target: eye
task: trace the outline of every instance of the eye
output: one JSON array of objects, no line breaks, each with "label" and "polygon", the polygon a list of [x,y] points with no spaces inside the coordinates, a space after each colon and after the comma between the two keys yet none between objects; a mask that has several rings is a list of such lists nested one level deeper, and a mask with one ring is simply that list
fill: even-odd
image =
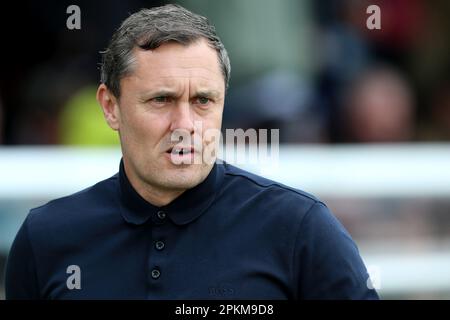
[{"label": "eye", "polygon": [[194,103],[205,106],[206,105],[210,102],[210,99],[206,97],[200,97],[202,96],[198,97],[194,99]]},{"label": "eye", "polygon": [[169,99],[167,96],[160,96],[153,98],[150,100],[159,104],[163,103],[167,103]]}]

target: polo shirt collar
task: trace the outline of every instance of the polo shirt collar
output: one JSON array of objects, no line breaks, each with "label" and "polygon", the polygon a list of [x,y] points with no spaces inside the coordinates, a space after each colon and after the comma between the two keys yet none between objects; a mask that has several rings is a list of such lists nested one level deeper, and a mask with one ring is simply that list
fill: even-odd
[{"label": "polo shirt collar", "polygon": [[153,205],[140,196],[131,184],[126,175],[124,167],[123,160],[121,160],[119,172],[119,185],[121,214],[126,222],[137,225],[144,224],[151,218],[153,222],[157,222],[157,216],[158,212],[163,211],[175,224],[180,225],[188,224],[196,219],[206,211],[213,202],[220,188],[224,175],[224,170],[223,165],[214,164],[210,172],[204,181],[193,188],[187,190],[169,204],[161,207]]}]

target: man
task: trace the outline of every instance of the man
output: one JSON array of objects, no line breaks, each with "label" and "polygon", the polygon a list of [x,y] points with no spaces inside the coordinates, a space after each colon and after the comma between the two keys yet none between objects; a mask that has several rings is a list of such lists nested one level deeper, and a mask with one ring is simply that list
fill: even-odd
[{"label": "man", "polygon": [[[368,275],[354,243],[348,234],[323,203],[310,195],[228,165],[205,160],[205,153],[214,141],[201,132],[220,129],[226,89],[230,73],[230,64],[225,48],[206,19],[175,4],[133,13],[117,30],[103,55],[102,80],[97,92],[97,97],[109,126],[119,133],[123,156],[118,174],[74,195],[52,201],[31,211],[18,233],[9,255],[6,278],[6,298],[75,299],[119,298],[130,299],[377,299],[376,291],[368,288]],[[173,138],[180,131],[182,140]]]}]

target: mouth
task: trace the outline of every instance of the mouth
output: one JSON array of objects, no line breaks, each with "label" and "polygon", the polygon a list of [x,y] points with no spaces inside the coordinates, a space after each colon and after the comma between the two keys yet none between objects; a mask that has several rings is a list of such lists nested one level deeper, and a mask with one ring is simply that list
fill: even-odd
[{"label": "mouth", "polygon": [[176,147],[172,147],[167,150],[166,153],[170,155],[181,156],[190,155],[194,153],[195,152],[195,148],[191,146],[184,147],[174,146]]}]

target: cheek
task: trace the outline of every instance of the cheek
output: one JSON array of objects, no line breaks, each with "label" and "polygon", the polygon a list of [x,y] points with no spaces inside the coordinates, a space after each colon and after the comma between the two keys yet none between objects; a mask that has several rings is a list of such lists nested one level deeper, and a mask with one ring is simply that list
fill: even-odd
[{"label": "cheek", "polygon": [[217,114],[212,117],[204,118],[200,121],[202,121],[202,139],[204,143],[208,144],[215,140],[219,141],[220,140],[221,130],[221,126],[222,114],[220,113],[221,114]]},{"label": "cheek", "polygon": [[126,115],[128,116],[123,119],[123,123],[122,125],[124,129],[121,133],[127,141],[134,145],[153,147],[159,143],[164,136],[167,130],[167,126],[164,117],[158,116],[143,112]]},{"label": "cheek", "polygon": [[213,128],[220,129],[222,121],[223,108],[216,108],[215,110],[200,118],[199,120],[203,122],[203,127],[206,128]]}]

